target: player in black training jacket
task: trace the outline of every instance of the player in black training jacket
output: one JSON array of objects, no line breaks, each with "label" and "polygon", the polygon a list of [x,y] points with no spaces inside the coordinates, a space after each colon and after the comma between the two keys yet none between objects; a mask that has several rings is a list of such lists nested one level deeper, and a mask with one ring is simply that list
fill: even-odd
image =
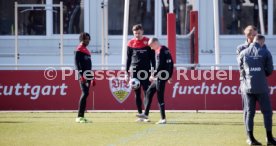
[{"label": "player in black training jacket", "polygon": [[154,74],[150,77],[150,81],[152,81],[152,83],[149,87],[146,93],[146,106],[145,113],[140,115],[139,117],[143,119],[148,119],[149,112],[154,94],[157,92],[157,97],[159,105],[161,115],[161,119],[155,124],[166,124],[165,105],[164,99],[165,87],[166,83],[169,82],[170,84],[173,71],[173,65],[174,63],[171,55],[168,48],[164,46],[163,45],[162,47],[157,38],[153,38],[149,40],[149,44],[151,48],[155,51],[156,57],[156,68]]},{"label": "player in black training jacket", "polygon": [[[134,38],[129,41],[128,44],[127,53],[126,70],[131,76],[131,78],[136,78],[140,81],[141,85],[136,91],[135,89],[136,106],[137,104],[138,113],[137,118],[141,113],[142,115],[142,106],[141,91],[141,87],[143,88],[144,94],[144,98],[146,93],[146,92],[150,84],[149,80],[151,67],[155,68],[155,56],[154,51],[152,51],[148,44],[149,39],[148,38],[143,36],[143,29],[142,25],[138,24],[138,25],[133,26],[133,30]],[[140,118],[139,118],[135,121],[139,122],[143,122],[145,120]]]},{"label": "player in black training jacket", "polygon": [[87,48],[88,44],[89,46],[90,39],[90,35],[87,33],[81,33],[79,38],[80,42],[80,43],[77,47],[75,53],[75,66],[79,76],[79,81],[82,92],[79,103],[78,116],[76,119],[76,122],[79,123],[87,123],[88,121],[84,116],[84,115],[86,108],[86,101],[89,94],[89,89],[91,85],[94,86],[95,86],[95,82],[93,78],[92,68],[91,53]]}]

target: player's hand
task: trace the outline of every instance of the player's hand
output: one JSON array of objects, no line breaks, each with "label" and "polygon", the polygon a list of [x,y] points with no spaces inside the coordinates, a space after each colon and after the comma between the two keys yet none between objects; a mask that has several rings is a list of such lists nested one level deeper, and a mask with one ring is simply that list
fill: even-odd
[{"label": "player's hand", "polygon": [[169,84],[172,84],[172,79],[171,77],[168,81]]},{"label": "player's hand", "polygon": [[124,80],[128,83],[130,79],[127,73],[124,78]]},{"label": "player's hand", "polygon": [[86,80],[84,76],[82,76],[81,75],[80,80],[82,84],[86,82]]},{"label": "player's hand", "polygon": [[149,81],[151,82],[156,80],[157,78],[153,76],[150,76]]},{"label": "player's hand", "polygon": [[90,81],[90,85],[93,87],[97,86],[96,85],[96,80],[94,79]]}]

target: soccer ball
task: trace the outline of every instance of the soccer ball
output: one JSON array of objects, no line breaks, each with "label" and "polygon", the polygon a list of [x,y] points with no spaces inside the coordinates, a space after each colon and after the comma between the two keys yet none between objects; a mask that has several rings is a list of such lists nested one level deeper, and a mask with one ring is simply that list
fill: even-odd
[{"label": "soccer ball", "polygon": [[135,90],[139,88],[140,86],[140,81],[138,79],[134,78],[132,78],[131,80],[130,78],[129,84],[131,87],[131,88]]}]

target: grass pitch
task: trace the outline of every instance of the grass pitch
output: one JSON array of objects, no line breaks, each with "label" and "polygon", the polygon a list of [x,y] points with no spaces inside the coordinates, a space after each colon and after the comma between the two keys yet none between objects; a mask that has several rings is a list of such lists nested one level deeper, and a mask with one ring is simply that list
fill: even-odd
[{"label": "grass pitch", "polygon": [[[151,113],[150,118],[152,123],[135,123],[135,113],[87,113],[86,116],[92,123],[81,124],[75,122],[76,113],[8,113],[0,113],[0,146],[47,146],[51,145],[58,146],[74,146],[78,145],[85,146],[141,146],[189,146],[215,146],[246,146],[246,136],[244,131],[243,118],[242,113],[167,113],[168,124],[164,125],[154,125],[160,118],[159,113]],[[255,118],[255,135],[258,140],[265,144],[265,130],[263,126],[262,114],[257,114]],[[274,115],[274,122],[276,120]]]}]

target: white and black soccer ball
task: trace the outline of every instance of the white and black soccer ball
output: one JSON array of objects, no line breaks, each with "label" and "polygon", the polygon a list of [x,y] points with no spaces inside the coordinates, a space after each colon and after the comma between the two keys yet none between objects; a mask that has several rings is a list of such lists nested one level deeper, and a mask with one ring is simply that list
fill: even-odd
[{"label": "white and black soccer ball", "polygon": [[131,88],[135,90],[139,88],[140,86],[140,81],[138,79],[134,78],[132,78],[131,80],[130,78],[129,84],[131,87]]}]

